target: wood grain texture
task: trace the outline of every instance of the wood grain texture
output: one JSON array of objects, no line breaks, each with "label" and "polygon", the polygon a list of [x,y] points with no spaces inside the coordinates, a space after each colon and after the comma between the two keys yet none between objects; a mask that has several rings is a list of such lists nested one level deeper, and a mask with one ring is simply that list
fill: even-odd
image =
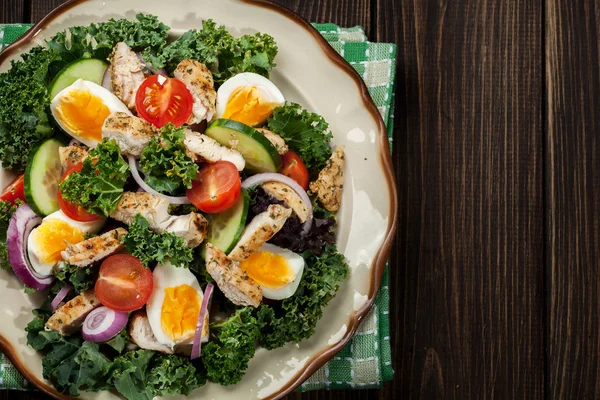
[{"label": "wood grain texture", "polygon": [[24,10],[25,2],[22,0],[14,1],[16,0],[0,0],[0,23],[18,23],[25,22],[25,14]]},{"label": "wood grain texture", "polygon": [[546,73],[548,108],[547,124],[548,130],[547,150],[548,218],[549,235],[547,241],[549,288],[548,384],[550,397],[558,399],[597,398],[600,392],[599,336],[600,282],[599,278],[600,220],[600,115],[596,103],[600,96],[599,41],[600,35],[600,3],[589,0],[573,2],[565,0],[546,0],[547,14]]},{"label": "wood grain texture", "polygon": [[[542,63],[542,1],[421,1],[403,0],[394,4],[380,0],[377,21],[378,35],[389,35],[400,28],[400,55],[397,100],[399,104],[396,160],[399,183],[400,212],[397,266],[403,275],[395,279],[401,330],[396,331],[395,353],[399,398],[498,398],[541,399],[544,388],[543,174]],[[399,28],[384,24],[391,10],[400,14]]]}]

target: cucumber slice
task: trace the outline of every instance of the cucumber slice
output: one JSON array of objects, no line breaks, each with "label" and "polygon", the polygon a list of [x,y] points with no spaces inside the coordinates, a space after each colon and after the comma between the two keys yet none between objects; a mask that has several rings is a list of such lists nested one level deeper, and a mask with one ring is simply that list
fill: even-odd
[{"label": "cucumber slice", "polygon": [[31,151],[25,172],[24,189],[27,203],[37,215],[46,216],[58,210],[59,206],[57,200],[58,186],[60,182],[62,170],[59,155],[59,148],[64,145],[59,141],[55,139],[47,139]]},{"label": "cucumber slice", "polygon": [[263,172],[277,172],[282,164],[281,158],[273,144],[260,133],[253,128],[237,121],[225,119],[217,119],[210,124],[206,130],[205,134],[223,145],[231,147],[232,140],[235,144],[235,149],[241,153],[246,162],[246,168],[251,171],[256,173]]},{"label": "cucumber slice", "polygon": [[60,71],[50,84],[49,88],[50,100],[51,100],[62,90],[74,83],[76,80],[81,78],[101,85],[104,74],[108,65],[104,61],[97,59],[81,59],[83,60],[78,60],[68,65]]},{"label": "cucumber slice", "polygon": [[249,206],[249,194],[243,189],[235,204],[229,209],[221,213],[213,215],[210,221],[207,238],[207,241],[211,243],[223,251],[227,254],[233,249],[239,240],[245,227]]}]

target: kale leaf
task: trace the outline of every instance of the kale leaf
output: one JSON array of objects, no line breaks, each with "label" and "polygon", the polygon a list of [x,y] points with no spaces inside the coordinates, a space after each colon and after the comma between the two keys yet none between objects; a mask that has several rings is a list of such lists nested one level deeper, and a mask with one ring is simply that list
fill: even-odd
[{"label": "kale leaf", "polygon": [[215,335],[215,339],[201,348],[201,359],[207,371],[208,378],[212,381],[225,386],[238,383],[242,378],[248,366],[248,362],[255,355],[255,342],[259,335],[260,329],[259,321],[252,315],[253,309],[248,307],[238,309],[232,316],[221,322],[210,325],[211,330]]},{"label": "kale leaf", "polygon": [[10,202],[6,201],[0,201],[0,268],[7,270],[11,268],[8,258],[7,235],[8,228],[10,220],[12,216],[18,207],[24,203],[18,199],[15,204],[11,204]]},{"label": "kale leaf", "polygon": [[38,46],[22,55],[22,61],[12,61],[12,69],[0,74],[0,158],[3,168],[12,169],[16,171],[24,171],[31,150],[44,140],[53,135],[48,112],[48,106],[50,101],[47,86],[50,64],[60,59],[57,52]]},{"label": "kale leaf", "polygon": [[57,280],[63,283],[72,285],[76,293],[80,293],[91,288],[95,283],[97,276],[97,270],[93,268],[84,268],[71,265],[63,261],[60,268],[54,273]]},{"label": "kale leaf", "polygon": [[283,138],[290,148],[300,156],[309,171],[313,176],[324,167],[326,162],[330,157],[332,153],[329,143],[333,136],[329,130],[329,124],[318,114],[309,112],[296,103],[286,103],[286,105],[275,108],[272,115],[267,121],[268,128]]},{"label": "kale leaf", "polygon": [[186,245],[183,239],[176,236],[168,231],[161,234],[155,233],[149,228],[149,223],[141,214],[137,214],[134,218],[133,223],[129,226],[129,230],[127,234],[123,236],[121,240],[131,255],[137,257],[146,266],[150,266],[151,263],[156,262],[160,264],[168,260],[174,266],[180,266],[188,268],[193,259],[193,250]]},{"label": "kale leaf", "polygon": [[185,127],[178,128],[169,123],[161,129],[160,136],[152,138],[141,154],[140,163],[140,167],[146,176],[145,179],[146,183],[159,192],[165,192],[174,194],[183,187],[188,188],[192,188],[192,181],[196,178],[198,171],[198,167],[186,153],[186,148],[183,143],[185,136]]},{"label": "kale leaf", "polygon": [[71,203],[81,206],[91,213],[106,217],[113,212],[123,192],[123,188],[129,176],[130,170],[128,165],[121,156],[119,147],[115,141],[106,139],[89,152],[89,156],[84,160],[82,170],[71,174],[60,184],[61,193],[64,199]]},{"label": "kale leaf", "polygon": [[293,296],[284,300],[280,303],[273,305],[262,304],[258,309],[257,317],[263,327],[260,340],[265,348],[272,349],[283,346],[288,342],[298,343],[314,334],[316,325],[323,313],[323,309],[335,295],[339,287],[339,282],[343,281],[348,275],[348,266],[343,255],[339,254],[335,245],[325,245],[322,254],[316,255],[309,250],[301,254],[306,263],[303,276],[299,287]]},{"label": "kale leaf", "polygon": [[162,53],[155,57],[146,59],[156,67],[166,67],[171,73],[183,59],[195,59],[203,63],[212,71],[214,80],[218,86],[231,77],[242,72],[252,72],[268,77],[272,69],[275,65],[274,60],[278,50],[275,41],[270,35],[258,33],[244,35],[238,38],[233,37],[223,26],[217,27],[216,23],[210,19],[203,21],[202,30],[192,30],[188,31],[178,39],[163,49]]}]

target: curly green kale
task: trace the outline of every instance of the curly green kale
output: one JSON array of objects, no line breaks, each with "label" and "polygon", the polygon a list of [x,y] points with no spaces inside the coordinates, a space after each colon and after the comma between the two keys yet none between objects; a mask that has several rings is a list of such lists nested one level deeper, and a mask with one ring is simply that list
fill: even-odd
[{"label": "curly green kale", "polygon": [[172,233],[166,232],[159,234],[150,230],[148,221],[139,213],[134,218],[133,223],[129,226],[129,230],[127,234],[123,236],[121,240],[131,255],[136,256],[146,267],[155,262],[160,264],[168,260],[172,265],[188,268],[193,260],[193,250],[186,245],[183,239],[176,236]]},{"label": "curly green kale", "polygon": [[320,170],[325,166],[326,161],[330,158],[332,153],[329,143],[333,136],[328,128],[328,123],[318,114],[309,112],[296,103],[288,103],[285,105],[274,109],[273,114],[267,121],[268,128],[282,137],[291,149],[299,155],[312,175],[316,174]]},{"label": "curly green kale", "polygon": [[246,307],[237,310],[234,314],[222,322],[211,324],[211,332],[215,333],[215,339],[202,347],[201,354],[202,361],[207,371],[207,375],[210,380],[224,386],[235,384],[241,380],[248,366],[248,362],[255,355],[255,342],[259,336],[260,330],[259,321],[252,315],[253,309]]},{"label": "curly green kale", "polygon": [[130,170],[128,165],[121,156],[119,147],[114,140],[105,140],[90,151],[89,155],[83,162],[83,167],[81,171],[72,173],[60,184],[61,193],[64,199],[71,203],[81,206],[91,213],[106,217],[114,211],[123,192],[123,188],[130,174]]},{"label": "curly green kale", "polygon": [[218,27],[211,19],[203,21],[202,30],[192,30],[188,31],[178,39],[163,49],[162,53],[157,56],[146,59],[156,67],[165,67],[172,72],[183,59],[195,59],[203,63],[212,71],[215,82],[218,86],[231,77],[242,72],[253,72],[268,77],[272,69],[275,65],[274,60],[278,50],[275,41],[270,35],[258,33],[252,35],[247,34],[235,39],[223,26]]},{"label": "curly green kale", "polygon": [[306,263],[302,280],[295,294],[276,305],[270,305],[262,304],[258,309],[257,318],[264,327],[261,332],[261,342],[265,348],[272,349],[283,346],[288,342],[298,343],[314,334],[316,325],[323,313],[323,309],[335,295],[339,287],[339,282],[343,281],[348,275],[348,266],[343,255],[338,253],[335,245],[325,245],[323,252],[318,256],[309,250],[301,254]]},{"label": "curly green kale", "polygon": [[7,270],[11,268],[8,258],[7,236],[7,232],[10,220],[12,216],[18,207],[23,203],[18,199],[14,205],[7,201],[0,201],[0,268]]},{"label": "curly green kale", "polygon": [[30,52],[22,55],[22,61],[12,61],[12,69],[0,74],[0,158],[3,168],[13,169],[17,171],[24,171],[31,149],[54,134],[50,123],[48,106],[50,101],[47,86],[50,64],[60,59],[57,52],[37,46],[30,50]]},{"label": "curly green kale", "polygon": [[68,284],[72,285],[75,292],[80,293],[93,287],[97,277],[97,270],[92,268],[85,268],[74,266],[64,262],[61,263],[61,268],[55,272],[55,276],[59,282],[61,282],[63,287]]},{"label": "curly green kale", "polygon": [[124,19],[111,19],[106,22],[94,23],[88,26],[76,26],[59,33],[47,42],[49,47],[59,53],[63,64],[84,58],[90,58],[107,59],[117,42],[124,42],[136,51],[144,51],[145,57],[150,57],[159,52],[166,46],[169,27],[158,20],[156,16],[141,13],[136,15],[137,22]]},{"label": "curly green kale", "polygon": [[186,153],[186,148],[183,143],[185,136],[185,127],[178,128],[169,123],[161,129],[160,136],[152,138],[141,154],[140,165],[142,170],[146,175],[145,179],[146,183],[156,190],[162,192],[174,194],[183,187],[188,188],[192,188],[192,181],[196,178],[198,171],[198,167]]}]

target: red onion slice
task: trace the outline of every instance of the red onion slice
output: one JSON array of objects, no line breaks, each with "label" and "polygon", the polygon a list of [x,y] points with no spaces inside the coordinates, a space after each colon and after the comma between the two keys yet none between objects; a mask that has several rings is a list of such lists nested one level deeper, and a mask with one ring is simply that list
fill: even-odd
[{"label": "red onion slice", "polygon": [[191,357],[191,361],[200,357],[202,335],[204,324],[206,317],[209,308],[212,295],[214,290],[214,286],[212,283],[208,283],[204,291],[204,293],[197,325],[192,348]]},{"label": "red onion slice", "polygon": [[51,306],[51,310],[54,311],[58,308],[59,305],[69,293],[72,289],[72,286],[68,285],[67,285],[60,290],[52,301],[50,305]]},{"label": "red onion slice", "polygon": [[111,92],[112,92],[112,85],[111,83],[112,79],[112,75],[110,71],[110,67],[111,66],[107,67],[103,75],[103,77],[101,83],[102,86]]},{"label": "red onion slice", "polygon": [[279,182],[288,186],[298,194],[308,209],[309,215],[304,223],[303,222],[302,234],[305,235],[309,232],[313,221],[313,212],[311,200],[305,190],[294,180],[280,173],[261,173],[251,176],[242,182],[242,187],[247,189],[267,182]]},{"label": "red onion slice", "polygon": [[149,186],[140,176],[135,158],[132,156],[128,156],[128,162],[134,179],[141,189],[148,193],[155,195],[161,196],[165,198],[172,204],[192,204],[186,196],[176,197],[172,196],[168,196],[160,193]]},{"label": "red onion slice", "polygon": [[27,286],[37,290],[44,290],[51,286],[54,279],[53,275],[41,275],[35,272],[28,259],[27,252],[27,242],[29,235],[34,228],[41,223],[42,218],[36,215],[30,207],[24,204],[17,209],[10,220],[7,235],[8,259],[16,276]]},{"label": "red onion slice", "polygon": [[103,342],[111,339],[115,336],[127,325],[128,319],[128,312],[118,312],[103,306],[102,306],[88,313],[82,327],[82,336],[86,341],[93,342]]}]

